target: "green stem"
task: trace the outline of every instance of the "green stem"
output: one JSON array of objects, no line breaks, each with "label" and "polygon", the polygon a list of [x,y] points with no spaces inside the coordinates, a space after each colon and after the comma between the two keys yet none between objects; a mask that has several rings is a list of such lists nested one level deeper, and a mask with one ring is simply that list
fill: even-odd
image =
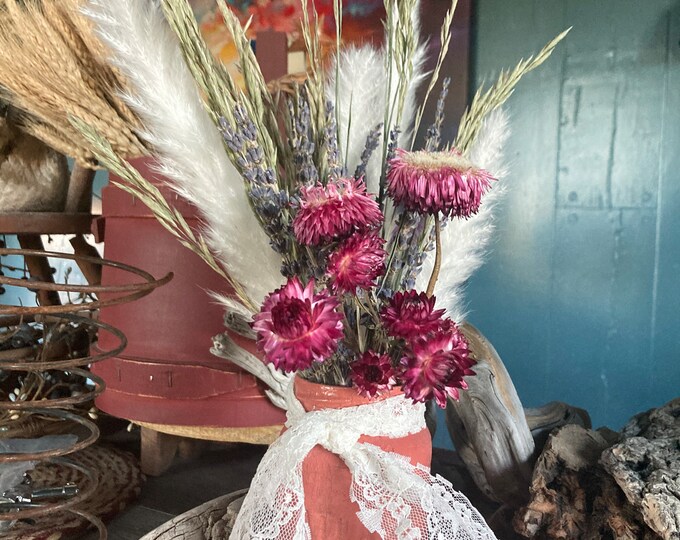
[{"label": "green stem", "polygon": [[398,227],[397,231],[394,237],[391,248],[389,257],[384,276],[379,289],[381,291],[385,288],[393,262],[396,252],[397,247],[402,230],[406,220],[406,211],[402,211],[399,218]]},{"label": "green stem", "polygon": [[427,297],[432,297],[434,290],[440,271],[441,265],[441,253],[442,249],[441,244],[441,229],[439,217],[435,215],[435,227],[436,251],[435,260],[432,273],[427,288]]}]

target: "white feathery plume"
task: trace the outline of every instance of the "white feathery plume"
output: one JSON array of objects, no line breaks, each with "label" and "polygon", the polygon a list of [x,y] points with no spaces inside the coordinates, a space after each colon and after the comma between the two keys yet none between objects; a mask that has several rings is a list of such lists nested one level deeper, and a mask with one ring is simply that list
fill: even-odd
[{"label": "white feathery plume", "polygon": [[[470,160],[476,165],[492,173],[498,180],[492,183],[492,188],[483,198],[478,213],[467,219],[454,219],[449,221],[441,231],[442,257],[440,275],[434,291],[438,307],[445,308],[447,316],[457,322],[463,321],[467,313],[464,295],[464,288],[467,281],[482,264],[495,229],[494,211],[507,189],[502,179],[506,172],[503,160],[503,148],[509,136],[508,116],[502,109],[497,109],[486,118],[476,141],[470,151]],[[416,283],[417,290],[425,290],[434,265],[434,253],[428,253]]]},{"label": "white feathery plume", "polygon": [[241,284],[255,305],[260,305],[266,294],[279,286],[283,279],[280,273],[281,258],[270,248],[267,236],[261,228],[249,204],[243,180],[225,153],[220,133],[210,119],[203,105],[195,83],[185,63],[175,35],[167,23],[157,2],[134,0],[88,0],[82,10],[96,23],[98,34],[111,53],[110,61],[122,71],[132,90],[122,96],[144,123],[144,132],[139,134],[155,148],[160,173],[167,177],[175,190],[199,209],[204,219],[206,240],[211,250],[233,278]]},{"label": "white feathery plume", "polygon": [[[338,143],[342,160],[346,163],[349,175],[353,174],[360,161],[368,135],[380,124],[384,122],[385,92],[387,81],[383,51],[368,44],[359,47],[351,46],[341,51],[338,73],[338,100],[336,104],[336,70],[334,65],[329,69],[326,87],[326,95],[339,113],[338,120]],[[381,163],[380,151],[376,148],[368,163],[365,176],[369,192],[377,194]],[[348,127],[351,135],[348,140]]]},{"label": "white feathery plume", "polygon": [[[327,71],[326,95],[338,112],[338,143],[342,160],[346,163],[349,175],[353,174],[360,161],[368,135],[380,124],[384,124],[386,107],[397,99],[397,89],[398,73],[393,64],[391,71],[391,82],[385,59],[387,52],[384,48],[378,49],[369,44],[360,47],[352,46],[341,51],[339,68],[336,70],[335,60]],[[425,64],[427,48],[425,43],[419,40],[413,55],[413,70],[406,94],[400,125],[399,145],[405,147],[410,144],[412,130],[417,108],[416,92],[426,75],[423,69]],[[369,192],[378,194],[382,158],[379,146],[373,153],[366,168],[365,178]],[[411,18],[416,36],[420,35],[419,0],[415,5]],[[336,104],[336,71],[338,75],[337,93],[339,100]],[[389,84],[390,96],[385,95]]]}]

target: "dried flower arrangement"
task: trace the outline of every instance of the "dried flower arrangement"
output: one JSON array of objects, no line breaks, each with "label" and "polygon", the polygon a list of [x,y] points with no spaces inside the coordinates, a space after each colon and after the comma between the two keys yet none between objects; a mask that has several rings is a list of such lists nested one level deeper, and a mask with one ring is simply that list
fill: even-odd
[{"label": "dried flower arrangement", "polygon": [[[302,462],[317,444],[342,457],[352,472],[352,499],[359,503],[361,524],[384,537],[408,530],[409,537],[494,538],[481,517],[448,482],[375,445],[357,443],[361,433],[392,437],[408,436],[424,429],[422,402],[433,400],[443,407],[449,398],[456,398],[474,364],[467,341],[457,325],[464,317],[462,287],[480,263],[493,231],[492,209],[503,191],[501,149],[507,134],[507,121],[500,108],[523,76],[546,60],[566,32],[473,97],[451,146],[440,140],[448,81],[444,81],[435,117],[422,149],[414,148],[425,105],[436,86],[448,47],[456,0],[443,20],[440,51],[422,102],[416,103],[415,90],[428,76],[423,72],[424,46],[418,39],[418,0],[386,0],[385,44],[379,51],[370,46],[341,49],[342,2],[335,0],[336,54],[330,69],[323,68],[313,9],[302,0],[303,34],[309,65],[306,81],[282,91],[269,92],[244,30],[224,0],[217,1],[239,54],[244,91],[209,53],[187,1],[83,0],[82,12],[91,19],[115,74],[123,80],[121,98],[143,127],[133,134],[154,154],[158,168],[179,194],[203,212],[204,232],[193,231],[174,207],[128,163],[116,140],[84,114],[66,108],[70,121],[97,161],[121,178],[120,186],[148,205],[162,224],[227,280],[234,293],[217,299],[225,305],[228,333],[216,338],[214,350],[268,382],[271,400],[289,411],[288,429],[264,456],[233,531],[232,538],[311,538],[305,512]],[[365,406],[305,413],[290,384],[295,373],[309,381],[354,389],[367,398]],[[233,333],[257,340],[262,360],[239,346]],[[398,385],[405,396],[389,398]]]},{"label": "dried flower arrangement", "polygon": [[[238,50],[246,88],[243,92],[208,52],[185,0],[163,0],[162,7],[172,31],[154,8],[91,0],[85,11],[94,21],[116,68],[125,77],[130,92],[123,97],[145,126],[141,136],[157,155],[160,169],[179,192],[203,211],[207,227],[204,237],[196,234],[87,119],[73,118],[101,163],[125,180],[123,187],[141,198],[170,230],[230,281],[236,298],[223,298],[232,328],[257,339],[265,362],[287,373],[300,372],[306,379],[333,385],[356,386],[359,392],[372,396],[399,383],[414,401],[435,400],[444,407],[447,395],[455,398],[473,364],[466,342],[456,325],[463,312],[460,287],[477,266],[492,229],[490,212],[484,212],[483,196],[492,198],[494,175],[475,164],[475,157],[485,151],[477,144],[481,129],[490,132],[485,146],[498,146],[505,130],[504,116],[491,114],[508,98],[522,75],[541,64],[565,34],[558,36],[536,56],[522,61],[488,90],[478,92],[462,120],[454,146],[443,147],[440,135],[448,80],[444,84],[437,115],[421,150],[413,150],[425,103],[434,88],[448,47],[455,1],[442,24],[442,47],[423,102],[415,104],[415,89],[426,77],[421,68],[425,50],[417,35],[417,1],[387,2],[386,45],[380,52],[369,46],[340,50],[341,11],[336,1],[338,37],[337,62],[325,73],[320,63],[318,38],[305,4],[303,31],[310,66],[307,82],[294,87],[293,95],[270,95],[245,33],[226,3],[218,2]],[[221,343],[231,357],[236,346],[225,338]],[[447,280],[437,281],[443,271]]]}]

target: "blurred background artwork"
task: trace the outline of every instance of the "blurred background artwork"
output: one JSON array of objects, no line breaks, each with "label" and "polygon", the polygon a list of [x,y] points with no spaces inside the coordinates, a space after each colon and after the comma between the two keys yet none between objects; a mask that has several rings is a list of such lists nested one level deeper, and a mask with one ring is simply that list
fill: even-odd
[{"label": "blurred background artwork", "polygon": [[[250,19],[249,34],[254,41],[258,33],[272,31],[285,33],[288,39],[289,61],[289,73],[305,70],[300,24],[303,16],[301,3],[297,0],[228,0],[228,4],[244,26]],[[373,42],[378,46],[382,39],[382,21],[385,12],[382,0],[345,0],[343,4],[343,40],[345,44]],[[223,22],[222,15],[214,0],[190,0],[200,26],[202,33],[214,55],[227,65],[233,76],[238,74],[236,65],[237,53],[227,29]],[[335,26],[332,0],[309,1],[310,18],[314,7],[319,17],[318,32],[324,55],[327,56],[335,48]]]}]

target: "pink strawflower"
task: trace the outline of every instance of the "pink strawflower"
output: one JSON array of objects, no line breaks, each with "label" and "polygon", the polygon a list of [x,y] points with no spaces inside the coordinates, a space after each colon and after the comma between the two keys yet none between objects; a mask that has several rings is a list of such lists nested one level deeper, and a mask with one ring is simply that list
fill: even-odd
[{"label": "pink strawflower", "polygon": [[325,186],[318,184],[313,187],[301,187],[301,200],[300,207],[293,221],[294,232],[297,240],[304,245],[315,245],[335,239],[344,237],[355,231],[364,231],[376,226],[382,222],[383,216],[376,201],[366,191],[366,186],[363,180],[356,180],[352,178],[341,178],[331,181]]},{"label": "pink strawflower", "polygon": [[399,148],[391,161],[388,176],[388,192],[395,202],[410,210],[425,214],[436,214],[440,212],[447,216],[468,217],[478,211],[483,194],[490,188],[493,178],[490,173],[475,166],[458,152],[454,150],[446,152],[432,152],[422,151],[408,152]]},{"label": "pink strawflower", "polygon": [[389,334],[394,337],[409,339],[441,329],[443,322],[442,317],[444,309],[434,310],[436,300],[434,296],[430,297],[424,292],[419,293],[413,290],[402,292],[397,292],[390,301],[381,311],[380,316]]},{"label": "pink strawflower", "polygon": [[376,278],[384,273],[386,253],[383,247],[385,240],[373,233],[354,235],[342,243],[328,259],[327,272],[331,278],[331,285],[334,291],[348,292],[353,293],[357,288],[368,289],[372,287]]},{"label": "pink strawflower", "polygon": [[362,356],[351,364],[351,368],[350,377],[353,383],[357,388],[360,394],[366,397],[373,397],[382,392],[389,390],[396,384],[395,373],[388,355],[380,355],[372,351],[366,351]]},{"label": "pink strawflower", "polygon": [[465,338],[455,325],[451,324],[448,330],[438,331],[432,334],[415,339],[410,345],[401,361],[404,371],[402,375],[403,389],[406,396],[411,398],[416,402],[424,402],[434,398],[439,407],[446,408],[447,395],[456,400],[460,397],[457,389],[466,389],[467,385],[462,376],[475,374],[470,368],[475,363],[469,356],[468,344]]},{"label": "pink strawflower", "polygon": [[343,336],[342,316],[337,310],[340,301],[326,292],[315,294],[314,289],[315,284],[313,279],[304,287],[296,276],[289,279],[286,284],[266,297],[260,312],[254,318],[253,328],[258,334],[257,344],[265,355],[265,361],[286,372],[291,372],[308,368],[314,361],[322,362],[336,351],[338,342]]}]

